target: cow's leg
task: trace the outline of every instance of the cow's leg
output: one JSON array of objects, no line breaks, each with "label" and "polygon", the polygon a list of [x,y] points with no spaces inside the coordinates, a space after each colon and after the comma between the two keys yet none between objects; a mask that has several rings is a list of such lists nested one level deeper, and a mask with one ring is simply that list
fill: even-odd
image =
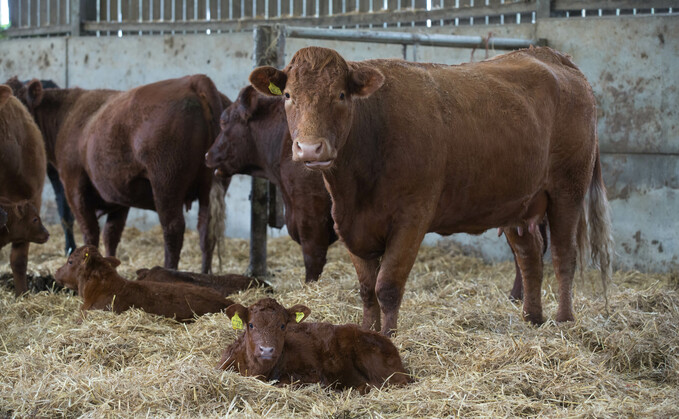
[{"label": "cow's leg", "polygon": [[70,174],[64,179],[74,179],[74,181],[65,185],[67,198],[82,232],[85,245],[89,245],[98,246],[99,243],[100,229],[97,219],[95,202],[99,199],[96,191],[90,182],[86,174],[83,172],[78,175]]},{"label": "cow's leg", "polygon": [[541,297],[541,288],[543,277],[543,271],[542,250],[543,246],[541,233],[537,232],[531,233],[524,225],[521,236],[515,227],[503,228],[504,232],[510,244],[515,255],[516,261],[521,272],[523,287],[523,310],[522,315],[524,319],[535,324],[542,324],[544,320],[542,312]]},{"label": "cow's leg", "polygon": [[[510,293],[510,299],[513,300],[518,301],[523,299],[523,279],[520,268],[517,261],[516,255],[512,249],[515,265],[515,278],[514,282],[513,287]],[[542,238],[543,244],[543,248],[542,253],[545,254],[547,250],[547,241],[546,222],[542,222],[539,226],[539,230]]]},{"label": "cow's leg", "polygon": [[375,289],[382,314],[381,333],[387,336],[392,336],[396,330],[399,310],[405,288],[405,284],[416,258],[421,243],[427,228],[410,227],[394,232],[391,239],[387,244],[386,250],[381,262]]},{"label": "cow's leg", "polygon": [[63,185],[56,170],[52,164],[48,164],[47,169],[47,174],[53,188],[55,195],[55,199],[62,227],[65,237],[65,252],[68,256],[76,247],[73,231],[74,217],[67,202]]},{"label": "cow's leg", "polygon": [[105,248],[106,256],[116,256],[116,250],[121,238],[129,211],[129,207],[120,207],[108,213],[103,233],[103,240]]},{"label": "cow's leg", "polygon": [[380,308],[375,290],[378,272],[380,265],[379,258],[371,259],[363,259],[349,252],[353,263],[357,273],[360,286],[360,294],[363,304],[363,314],[362,327],[365,329],[373,329],[379,331],[380,324]]},{"label": "cow's leg", "polygon": [[154,197],[155,205],[163,231],[165,247],[165,252],[164,267],[170,269],[177,269],[181,250],[183,245],[183,239],[185,228],[185,222],[182,210],[182,203],[181,198],[173,197],[170,195],[165,195],[154,188]]},{"label": "cow's leg", "polygon": [[199,193],[199,206],[197,227],[200,238],[200,246],[202,254],[202,259],[201,272],[205,274],[211,272],[212,266],[212,259],[215,247],[218,239],[215,235],[215,231],[209,231],[211,224],[210,220],[212,216],[210,207],[211,199],[210,199],[212,183],[212,174],[208,172],[207,174],[203,174],[203,178],[201,182]]},{"label": "cow's leg", "polygon": [[566,205],[557,203],[548,209],[548,214],[553,265],[559,288],[559,299],[556,317],[556,322],[574,321],[572,306],[572,285],[577,263],[577,248],[576,241],[577,227],[582,210],[581,205]]},{"label": "cow's leg", "polygon": [[29,242],[24,243],[12,243],[10,258],[10,265],[13,275],[14,281],[15,295],[18,297],[28,291],[26,274],[29,249]]}]

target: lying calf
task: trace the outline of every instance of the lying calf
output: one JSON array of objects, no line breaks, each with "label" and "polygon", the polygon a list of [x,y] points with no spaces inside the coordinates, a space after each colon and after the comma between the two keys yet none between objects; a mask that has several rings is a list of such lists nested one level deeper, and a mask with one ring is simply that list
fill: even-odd
[{"label": "lying calf", "polygon": [[226,313],[231,319],[233,328],[245,330],[224,352],[217,368],[224,369],[233,368],[243,375],[257,377],[265,381],[278,380],[280,384],[301,383],[319,383],[339,388],[353,387],[363,393],[368,391],[370,386],[378,387],[384,384],[404,385],[410,381],[396,348],[390,339],[375,332],[361,329],[357,324],[335,325],[324,323],[299,323],[310,315],[310,309],[300,304],[287,310],[273,299],[265,298],[247,308],[237,303],[227,308]]},{"label": "lying calf", "polygon": [[34,205],[27,203],[16,206],[6,206],[0,207],[0,212],[4,212],[6,216],[6,224],[0,227],[0,249],[9,243],[27,243],[29,242],[43,244],[49,239],[49,233],[41,222],[38,211]]},{"label": "lying calf", "polygon": [[58,269],[55,275],[55,281],[59,284],[78,291],[78,295],[84,300],[80,310],[100,309],[109,310],[119,313],[130,308],[139,308],[147,312],[184,321],[192,321],[195,315],[218,312],[233,304],[233,301],[226,299],[215,291],[194,285],[182,283],[167,283],[144,281],[129,281],[117,274],[116,268],[121,262],[113,257],[103,257],[96,247],[87,245],[76,249],[69,257],[65,265]]},{"label": "lying calf", "polygon": [[222,276],[179,271],[156,266],[150,269],[140,269],[136,271],[137,276],[137,280],[170,283],[186,283],[204,287],[211,288],[225,297],[239,291],[247,289],[251,287],[261,287],[271,288],[269,283],[251,277],[234,274],[220,275]]}]

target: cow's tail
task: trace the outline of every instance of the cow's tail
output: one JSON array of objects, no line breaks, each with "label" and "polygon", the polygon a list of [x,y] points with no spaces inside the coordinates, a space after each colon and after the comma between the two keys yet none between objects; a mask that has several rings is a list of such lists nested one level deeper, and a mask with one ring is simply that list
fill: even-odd
[{"label": "cow's tail", "polygon": [[588,252],[593,264],[600,269],[606,307],[608,313],[608,305],[607,286],[612,274],[612,258],[614,250],[610,213],[610,206],[607,198],[602,176],[599,151],[597,147],[592,179],[589,187],[587,205],[587,220],[585,221],[584,213],[579,224],[577,238],[581,270],[585,266],[584,261]]},{"label": "cow's tail", "polygon": [[[223,95],[219,92],[210,78],[204,75],[195,75],[192,80],[191,87],[200,100],[202,111],[208,130],[208,140],[203,153],[207,152],[219,133],[219,121],[223,108]],[[226,213],[225,196],[226,190],[220,181],[216,179],[211,173],[211,185],[209,195],[209,215],[207,231],[207,241],[209,245],[208,250],[211,254],[216,246],[218,251],[219,267],[221,272],[221,252],[226,222]]]}]

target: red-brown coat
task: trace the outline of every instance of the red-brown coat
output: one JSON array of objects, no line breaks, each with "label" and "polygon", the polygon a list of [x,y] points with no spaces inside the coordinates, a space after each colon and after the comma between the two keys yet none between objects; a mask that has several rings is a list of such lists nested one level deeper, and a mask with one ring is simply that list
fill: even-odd
[{"label": "red-brown coat", "polygon": [[149,313],[176,319],[180,321],[191,321],[196,316],[218,312],[233,304],[233,301],[226,299],[215,291],[191,284],[179,283],[166,283],[146,281],[129,281],[118,274],[115,268],[121,263],[116,257],[103,257],[95,246],[86,245],[75,250],[69,257],[67,261],[55,274],[55,280],[58,284],[78,291],[78,295],[83,299],[82,312],[93,309],[110,310],[120,313],[131,308],[139,308]]},{"label": "red-brown coat", "polygon": [[375,332],[363,330],[356,325],[334,325],[327,323],[300,323],[309,316],[311,310],[300,304],[288,309],[267,297],[248,307],[236,304],[227,308],[227,314],[232,320],[233,328],[244,328],[244,332],[224,351],[218,367],[222,369],[234,369],[243,375],[256,377],[265,381],[275,380],[282,384],[300,383],[319,383],[341,389],[351,387],[365,393],[371,387],[380,387],[384,384],[404,385],[411,381],[404,368],[397,349],[389,339]]},{"label": "red-brown coat", "polygon": [[281,188],[285,209],[285,220],[288,232],[294,241],[301,244],[306,271],[306,282],[317,281],[326,262],[327,249],[337,238],[330,213],[331,205],[330,197],[324,187],[322,176],[318,173],[307,170],[303,165],[291,160],[291,141],[282,101],[278,98],[274,99],[259,95],[252,87],[248,86],[242,89],[237,99],[221,114],[221,132],[207,154],[206,161],[208,167],[215,168],[224,176],[243,174],[264,177]]},{"label": "red-brown coat", "polygon": [[0,249],[9,243],[17,244],[33,242],[41,244],[46,242],[49,237],[49,233],[42,223],[37,209],[31,202],[10,207],[2,207],[8,216],[6,226],[0,227]]},{"label": "red-brown coat", "polygon": [[[406,62],[401,60],[373,60],[349,63],[333,50],[311,47],[298,51],[283,72],[269,66],[256,69],[250,76],[251,83],[262,93],[271,95],[270,84],[284,91],[286,115],[293,140],[293,158],[321,171],[333,201],[332,214],[339,234],[350,252],[359,278],[364,308],[363,327],[375,327],[388,335],[394,332],[407,278],[425,233],[431,231],[446,235],[459,232],[476,233],[502,226],[517,256],[524,284],[523,318],[535,323],[543,322],[541,299],[542,265],[542,239],[536,227],[545,215],[548,221],[553,259],[560,290],[556,321],[572,320],[572,282],[578,254],[583,255],[589,241],[593,258],[602,269],[602,278],[608,278],[611,247],[609,208],[601,175],[596,126],[596,105],[589,83],[567,56],[548,48],[533,48],[510,53],[483,62],[454,66]],[[585,217],[585,196],[589,192],[589,217]]]},{"label": "red-brown coat", "polygon": [[212,289],[225,297],[237,292],[253,287],[260,287],[271,288],[271,285],[264,281],[252,277],[234,274],[218,275],[204,274],[172,270],[156,266],[150,269],[140,269],[136,271],[138,281],[146,281],[172,283],[185,283]]},{"label": "red-brown coat", "polygon": [[22,98],[30,110],[43,133],[49,161],[58,169],[69,203],[83,232],[85,244],[98,245],[100,232],[97,216],[108,213],[103,238],[107,255],[115,255],[130,207],[155,210],[158,214],[165,241],[165,267],[177,269],[185,226],[182,208],[198,198],[199,204],[198,227],[203,258],[202,271],[209,272],[215,239],[208,234],[209,198],[213,175],[204,164],[203,156],[216,136],[224,99],[209,78],[201,74],[177,79],[170,79],[138,87],[129,91],[66,89],[42,89],[39,81],[33,80],[22,92]]},{"label": "red-brown coat", "polygon": [[[46,155],[43,140],[39,130],[29,113],[19,100],[13,96],[11,88],[5,85],[0,85],[0,205],[11,206],[18,204],[30,203],[38,210],[41,205],[41,198],[46,170]],[[15,294],[18,296],[27,291],[26,275],[29,247],[29,240],[20,242],[13,242],[10,257],[10,264],[14,279]],[[5,218],[9,222],[8,215],[5,209],[0,209],[0,218]]]}]

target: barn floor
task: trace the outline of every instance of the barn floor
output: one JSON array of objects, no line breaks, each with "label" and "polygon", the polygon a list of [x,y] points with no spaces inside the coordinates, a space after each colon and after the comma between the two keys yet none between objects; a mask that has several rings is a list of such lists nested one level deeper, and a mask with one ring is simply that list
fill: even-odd
[{"label": "barn floor", "polygon": [[[679,416],[679,274],[661,275],[617,271],[609,291],[610,315],[606,315],[600,285],[594,272],[588,272],[584,281],[576,279],[575,300],[576,322],[565,324],[548,323],[536,328],[520,321],[520,307],[506,298],[515,274],[512,262],[488,265],[449,246],[422,248],[409,280],[399,320],[399,334],[393,339],[416,382],[404,388],[374,389],[365,397],[350,391],[336,392],[315,385],[296,388],[278,387],[233,373],[215,370],[220,352],[236,337],[225,314],[208,315],[187,326],[135,310],[119,315],[96,311],[78,324],[79,299],[65,292],[32,294],[16,301],[9,287],[0,287],[0,417],[47,417],[194,416],[217,417],[393,417],[620,416]],[[285,305],[304,303],[313,310],[309,321],[360,322],[361,305],[355,272],[342,245],[333,245],[321,281],[305,286],[300,247],[287,237],[269,241],[269,261],[275,297]],[[162,235],[159,228],[144,233],[127,228],[120,246],[121,272],[129,278],[137,268],[162,264]],[[48,276],[66,261],[62,254],[63,236],[55,225],[49,243],[32,247],[29,269],[32,274]],[[248,241],[227,239],[223,251],[223,272],[243,273],[248,262]],[[186,234],[180,269],[198,271],[201,264],[196,232]],[[543,300],[547,318],[553,318],[556,308],[555,283],[551,266],[547,266]],[[266,295],[260,290],[250,290],[234,297],[247,305]],[[0,274],[8,272],[9,246],[0,251]]]}]

